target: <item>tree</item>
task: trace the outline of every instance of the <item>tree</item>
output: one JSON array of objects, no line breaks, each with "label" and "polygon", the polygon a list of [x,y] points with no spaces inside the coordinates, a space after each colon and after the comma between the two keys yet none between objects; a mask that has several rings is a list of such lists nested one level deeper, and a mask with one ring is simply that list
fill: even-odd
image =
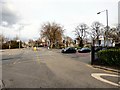
[{"label": "tree", "polygon": [[96,21],[92,23],[91,27],[92,31],[92,35],[91,36],[93,40],[93,46],[96,40],[97,42],[97,44],[100,45],[99,40],[99,36],[103,34],[103,29],[101,27],[103,26],[100,22]]},{"label": "tree", "polygon": [[67,36],[66,36],[64,38],[66,42],[66,47],[68,47],[72,42],[73,44],[73,39],[71,37]]},{"label": "tree", "polygon": [[120,44],[120,23],[116,28],[117,35],[118,39],[118,43]]},{"label": "tree", "polygon": [[28,42],[29,46],[33,47],[35,44],[35,42],[31,39],[30,38]]},{"label": "tree", "polygon": [[50,43],[50,47],[52,48],[56,46],[57,44],[62,42],[62,38],[64,30],[62,26],[59,26],[61,25],[54,22],[50,23],[50,22],[47,23],[42,25],[41,32],[40,31],[41,37],[44,37],[48,39]]},{"label": "tree", "polygon": [[[9,38],[6,38],[4,35],[0,34],[0,48],[1,50],[4,46],[6,47],[8,45],[5,43],[9,41]],[[6,44],[7,45],[5,45],[5,44]]]},{"label": "tree", "polygon": [[111,28],[109,32],[108,33],[107,37],[110,38],[112,38],[112,43],[117,42],[115,43],[120,43],[120,32],[119,27],[113,28],[115,27]]},{"label": "tree", "polygon": [[86,36],[87,31],[85,31],[89,28],[88,27],[87,25],[83,23],[84,24],[79,24],[75,29],[75,34],[77,35],[77,39],[79,42],[79,46],[82,47],[83,47],[83,41]]},{"label": "tree", "polygon": [[4,36],[0,34],[0,50],[2,47],[2,45],[5,39],[5,37]]},{"label": "tree", "polygon": [[17,36],[12,39],[15,41],[19,40],[19,37]]}]

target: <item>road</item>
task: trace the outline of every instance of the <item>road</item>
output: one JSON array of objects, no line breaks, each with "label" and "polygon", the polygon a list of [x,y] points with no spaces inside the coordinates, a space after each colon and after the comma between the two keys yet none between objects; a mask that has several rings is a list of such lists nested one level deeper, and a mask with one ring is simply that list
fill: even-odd
[{"label": "road", "polygon": [[[60,50],[49,50],[45,48],[39,48],[39,50],[38,51],[34,51],[31,49],[24,49],[6,50],[3,52],[2,53],[2,81],[4,85],[5,88],[118,88],[118,77],[119,77],[117,73],[110,72],[95,68],[94,68],[89,64],[90,62],[90,54],[78,54],[80,53],[72,54],[64,54],[60,53]],[[97,74],[108,74],[117,75],[117,77],[113,77],[109,76],[109,77],[106,76],[102,76],[103,80],[99,80],[98,76],[94,76]],[[106,78],[109,82],[105,82]]]}]

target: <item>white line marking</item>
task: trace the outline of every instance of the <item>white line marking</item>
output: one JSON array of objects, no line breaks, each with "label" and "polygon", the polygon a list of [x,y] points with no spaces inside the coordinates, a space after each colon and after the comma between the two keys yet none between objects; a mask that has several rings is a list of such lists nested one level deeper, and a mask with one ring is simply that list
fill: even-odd
[{"label": "white line marking", "polygon": [[120,81],[117,83],[120,84]]},{"label": "white line marking", "polygon": [[15,64],[21,59],[19,59],[14,62],[12,63]]},{"label": "white line marking", "polygon": [[12,63],[15,64],[16,64],[16,62]]},{"label": "white line marking", "polygon": [[17,64],[30,62],[35,61],[33,60],[28,60],[30,61],[25,61],[15,62],[12,64]]},{"label": "white line marking", "polygon": [[3,84],[1,79],[0,81],[0,88],[1,90],[3,88]]},{"label": "white line marking", "polygon": [[91,75],[91,76],[101,81],[115,86],[119,86],[120,88],[120,85],[110,81],[104,79],[99,76],[109,76],[116,77],[120,77],[120,76],[116,75],[108,74],[98,73],[94,73],[92,74]]}]

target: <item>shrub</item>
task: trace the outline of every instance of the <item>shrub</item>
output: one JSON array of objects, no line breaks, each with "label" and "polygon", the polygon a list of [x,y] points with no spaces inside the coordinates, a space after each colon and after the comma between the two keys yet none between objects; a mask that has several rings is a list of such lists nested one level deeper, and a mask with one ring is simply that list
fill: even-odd
[{"label": "shrub", "polygon": [[[9,43],[10,45],[10,49],[20,48],[19,47],[19,42],[11,40],[10,42],[3,43],[2,45],[2,49],[9,49]],[[20,47],[23,48],[22,46],[22,42],[20,42]]]},{"label": "shrub", "polygon": [[9,49],[9,44],[5,43],[2,44],[2,49]]},{"label": "shrub", "polygon": [[74,46],[76,47],[75,48],[80,49],[82,48],[78,46]]},{"label": "shrub", "polygon": [[89,48],[91,48],[91,45],[84,45],[84,47]]},{"label": "shrub", "polygon": [[102,50],[97,53],[98,58],[100,59],[102,65],[103,64],[113,66],[119,66],[120,68],[120,48],[118,49],[112,49]]}]

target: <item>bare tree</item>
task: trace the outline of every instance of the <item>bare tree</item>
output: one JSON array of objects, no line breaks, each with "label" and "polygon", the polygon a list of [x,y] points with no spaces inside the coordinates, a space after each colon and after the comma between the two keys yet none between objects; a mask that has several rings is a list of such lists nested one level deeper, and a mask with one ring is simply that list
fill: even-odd
[{"label": "bare tree", "polygon": [[5,37],[5,36],[0,34],[0,43],[4,43],[9,41],[9,38]]},{"label": "bare tree", "polygon": [[92,31],[92,35],[91,35],[93,40],[93,44],[94,44],[96,40],[98,45],[99,44],[100,46],[99,40],[99,36],[102,35],[104,34],[102,33],[104,33],[102,28],[101,27],[103,26],[100,22],[96,21],[92,23],[91,27]]},{"label": "bare tree", "polygon": [[42,25],[41,32],[40,31],[41,36],[47,38],[49,40],[50,44],[50,46],[51,48],[56,45],[56,44],[61,42],[62,40],[62,38],[64,30],[62,26],[59,26],[61,25],[54,22],[52,23],[48,22],[48,23]]},{"label": "bare tree", "polygon": [[64,38],[66,42],[66,47],[68,47],[73,41],[73,39],[71,38],[72,37],[66,36]]},{"label": "bare tree", "polygon": [[2,45],[5,39],[5,37],[4,36],[0,34],[0,49],[2,49]]},{"label": "bare tree", "polygon": [[117,28],[111,28],[109,32],[108,33],[107,37],[112,39],[112,45],[114,42],[119,43],[120,43],[120,32],[119,27],[115,27]]},{"label": "bare tree", "polygon": [[33,47],[35,44],[35,42],[31,39],[30,38],[28,42],[29,46]]},{"label": "bare tree", "polygon": [[5,38],[4,36],[0,34],[0,43],[2,44],[4,42]]},{"label": "bare tree", "polygon": [[17,36],[12,39],[16,41],[19,40],[19,37]]},{"label": "bare tree", "polygon": [[87,31],[86,31],[88,28],[87,24],[81,23],[83,24],[79,24],[75,29],[75,34],[77,35],[77,39],[79,42],[79,46],[82,47],[83,45],[83,41],[86,36]]}]

